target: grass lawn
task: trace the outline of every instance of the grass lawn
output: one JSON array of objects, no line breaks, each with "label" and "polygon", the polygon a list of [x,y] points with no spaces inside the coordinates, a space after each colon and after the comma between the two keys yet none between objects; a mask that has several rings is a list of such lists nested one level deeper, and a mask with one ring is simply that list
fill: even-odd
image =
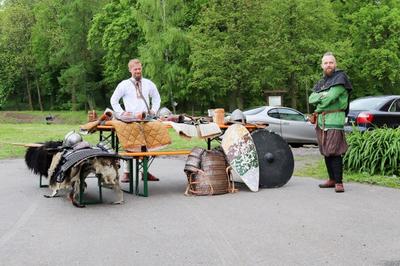
[{"label": "grass lawn", "polygon": [[[5,123],[0,123],[0,159],[11,158],[19,158],[24,156],[26,149],[26,147],[14,145],[11,143],[33,143],[54,140],[62,140],[67,133],[72,130],[79,132],[79,125],[61,124],[54,124],[48,125],[44,123],[21,123],[17,124]],[[179,149],[190,149],[196,146],[206,148],[207,145],[205,140],[197,139],[185,139],[177,135],[173,129],[169,129],[170,135],[173,143],[164,149],[166,150]],[[89,135],[83,135],[83,139],[92,144],[97,144],[100,135],[96,132]],[[213,147],[219,144],[213,143]]]},{"label": "grass lawn", "polygon": [[[12,143],[33,143],[54,140],[62,140],[67,133],[72,130],[79,132],[79,125],[87,123],[87,113],[83,111],[48,111],[44,112],[36,111],[0,111],[0,159],[11,158],[19,158],[24,156],[26,148],[22,146],[13,145]],[[166,147],[165,150],[182,149],[191,149],[196,146],[199,147],[208,148],[205,140],[195,138],[189,139],[180,137],[173,129],[169,129],[170,136],[172,140],[172,144]],[[92,144],[98,144],[99,134],[96,132],[92,134],[83,136],[84,140]],[[50,115],[54,117],[54,121],[50,124],[46,124],[45,117]],[[212,147],[219,146],[214,140]],[[98,116],[103,111],[97,111]]]},{"label": "grass lawn", "polygon": [[[27,148],[20,146],[13,145],[10,143],[31,143],[47,141],[52,140],[62,140],[67,133],[72,130],[78,130],[80,126],[68,125],[60,125],[56,124],[48,125],[44,123],[42,124],[20,123],[22,124],[10,124],[0,123],[0,159],[9,158],[23,157]],[[92,143],[95,139],[95,134],[90,136],[85,136],[84,139]]]},{"label": "grass lawn", "polygon": [[[389,176],[375,175],[371,175],[367,173],[356,173],[344,171],[344,182],[354,182],[370,184],[388,187],[395,188],[400,188],[400,176]],[[303,168],[299,170],[294,173],[298,176],[303,176],[316,178],[321,179],[328,179],[328,176],[324,161],[322,159],[316,164],[310,165]]]}]

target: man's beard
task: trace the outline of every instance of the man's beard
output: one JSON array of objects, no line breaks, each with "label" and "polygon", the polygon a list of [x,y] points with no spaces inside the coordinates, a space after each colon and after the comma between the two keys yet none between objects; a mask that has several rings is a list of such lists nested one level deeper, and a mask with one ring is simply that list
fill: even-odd
[{"label": "man's beard", "polygon": [[333,68],[329,68],[325,70],[324,71],[324,75],[329,77],[330,76],[334,73],[335,69]]},{"label": "man's beard", "polygon": [[139,76],[134,76],[134,79],[137,81],[141,81],[141,78],[143,77]]}]

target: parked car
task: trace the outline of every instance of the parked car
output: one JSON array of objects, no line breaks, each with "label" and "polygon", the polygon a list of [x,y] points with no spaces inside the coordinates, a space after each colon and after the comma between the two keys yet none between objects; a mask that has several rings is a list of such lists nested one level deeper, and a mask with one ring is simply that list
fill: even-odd
[{"label": "parked car", "polygon": [[305,115],[297,110],[291,108],[285,107],[263,106],[260,107],[244,111],[245,116],[248,123],[267,123],[268,125],[267,129],[280,135],[293,147],[299,147],[305,144],[317,144],[316,134],[314,126],[310,123]]},{"label": "parked car", "polygon": [[392,128],[396,128],[400,126],[400,95],[387,95],[385,96],[372,96],[359,98],[354,100],[350,102],[349,111],[348,115],[347,115],[345,128],[346,132],[352,131],[354,125],[361,131],[369,130],[375,127],[382,127],[386,126]]}]

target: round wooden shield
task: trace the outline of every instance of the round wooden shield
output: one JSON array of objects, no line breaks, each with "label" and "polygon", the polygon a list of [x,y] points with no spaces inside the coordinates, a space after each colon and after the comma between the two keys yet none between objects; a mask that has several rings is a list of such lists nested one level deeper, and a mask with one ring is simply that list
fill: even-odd
[{"label": "round wooden shield", "polygon": [[253,132],[251,135],[255,144],[258,156],[260,176],[259,185],[262,188],[269,188],[280,187],[286,184],[292,176],[294,169],[294,161],[293,154],[289,146],[282,137],[265,129],[260,129]]}]

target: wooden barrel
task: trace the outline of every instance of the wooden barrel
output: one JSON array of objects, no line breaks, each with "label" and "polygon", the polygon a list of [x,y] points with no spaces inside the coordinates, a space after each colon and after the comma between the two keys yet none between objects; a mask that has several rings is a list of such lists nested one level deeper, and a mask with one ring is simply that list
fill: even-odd
[{"label": "wooden barrel", "polygon": [[190,192],[196,195],[211,195],[224,194],[229,192],[229,184],[228,177],[226,171],[227,163],[224,155],[222,152],[213,150],[209,151],[207,150],[202,153],[201,159],[201,171],[196,174],[192,174],[189,179],[189,184],[191,189]]},{"label": "wooden barrel", "polygon": [[188,155],[184,169],[184,170],[188,175],[189,173],[190,172],[197,172],[199,168],[200,170],[201,168],[201,157],[205,149],[197,147],[195,147],[195,149],[194,147],[189,155]]},{"label": "wooden barrel", "polygon": [[224,109],[222,108],[216,108],[218,109],[214,109],[213,122],[218,123],[216,124],[223,125],[224,123]]}]

